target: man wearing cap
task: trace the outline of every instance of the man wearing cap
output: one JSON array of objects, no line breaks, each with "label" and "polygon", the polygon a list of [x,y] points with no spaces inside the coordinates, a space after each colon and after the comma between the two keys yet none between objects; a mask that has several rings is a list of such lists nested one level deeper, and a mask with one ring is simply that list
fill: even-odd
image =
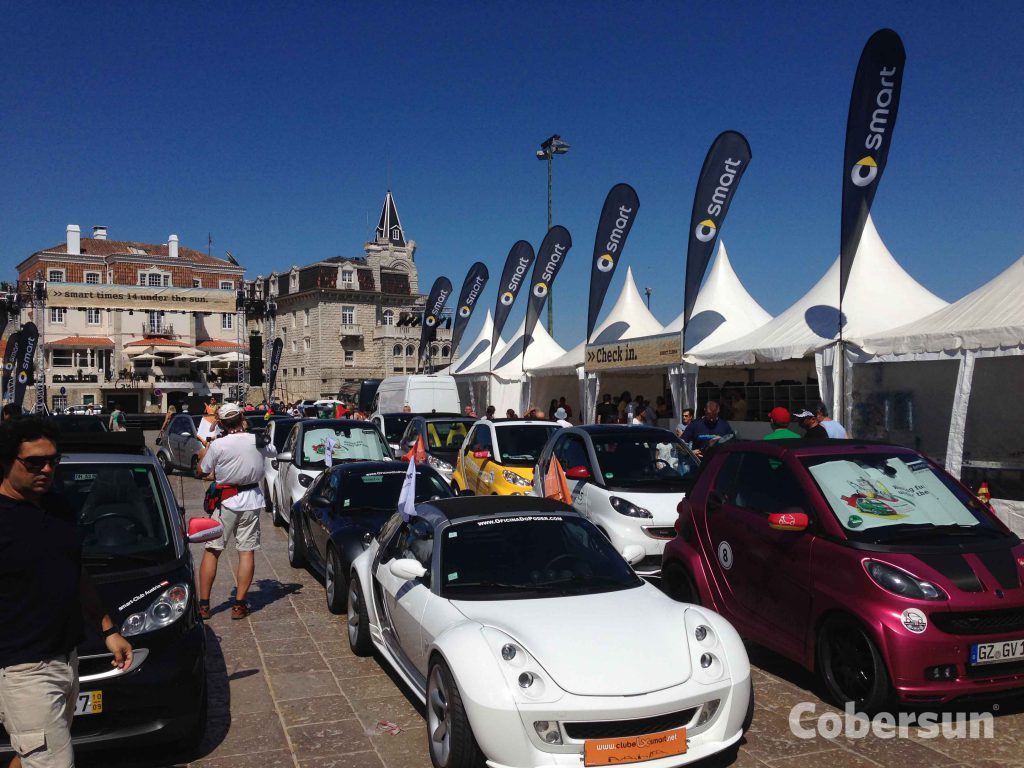
[{"label": "man wearing cap", "polygon": [[772,409],[769,413],[769,419],[772,431],[763,438],[766,440],[772,440],[792,438],[800,438],[799,434],[788,428],[791,420],[789,411],[785,408],[780,406]]},{"label": "man wearing cap", "polygon": [[232,619],[244,619],[251,612],[245,599],[254,575],[254,552],[260,548],[260,511],[266,507],[259,481],[264,475],[265,458],[274,458],[278,454],[273,443],[266,443],[247,431],[243,412],[236,403],[227,403],[218,410],[218,422],[223,435],[213,440],[200,454],[200,469],[203,474],[215,480],[220,502],[214,514],[223,523],[224,535],[208,543],[200,566],[199,583],[199,611],[203,620],[210,617],[210,596],[217,571],[218,562],[229,535],[234,537],[239,560],[235,601],[232,607]]},{"label": "man wearing cap", "polygon": [[558,407],[554,412],[553,416],[557,424],[563,427],[571,427],[572,425],[568,420],[568,415],[564,407]]},{"label": "man wearing cap", "polygon": [[805,409],[793,413],[793,417],[805,431],[804,439],[827,439],[829,436],[824,427],[819,424],[815,414]]}]

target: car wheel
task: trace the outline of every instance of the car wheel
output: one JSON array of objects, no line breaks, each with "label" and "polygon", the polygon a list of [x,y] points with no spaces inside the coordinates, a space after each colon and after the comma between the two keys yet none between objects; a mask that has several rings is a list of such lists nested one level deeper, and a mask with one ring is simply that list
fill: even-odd
[{"label": "car wheel", "polygon": [[169,459],[162,451],[157,454],[158,461],[161,467],[167,476],[173,475],[174,468]]},{"label": "car wheel", "polygon": [[886,710],[891,700],[892,693],[884,659],[873,641],[859,624],[851,619],[838,616],[826,621],[819,632],[817,646],[818,673],[831,699],[841,708],[851,701],[856,710],[870,715]]},{"label": "car wheel", "polygon": [[197,704],[196,715],[192,727],[188,729],[183,745],[188,752],[190,759],[194,759],[198,754],[205,735],[208,717],[208,687],[205,680],[205,660],[202,664],[204,671],[204,677],[201,692]]},{"label": "car wheel", "polygon": [[333,546],[329,548],[327,560],[325,567],[325,591],[328,609],[332,614],[339,615],[346,613],[347,607],[347,582],[344,569],[336,550]]},{"label": "car wheel", "polygon": [[437,659],[431,664],[427,689],[427,733],[428,747],[432,763],[437,768],[475,768],[483,764],[484,757],[475,739],[455,681],[444,661]]},{"label": "car wheel", "polygon": [[347,631],[350,647],[355,656],[371,656],[373,647],[370,632],[368,614],[359,578],[354,574],[349,582],[347,612],[348,616]]},{"label": "car wheel", "polygon": [[671,562],[664,565],[661,573],[664,590],[671,598],[679,602],[700,605],[700,597],[692,579],[683,566],[675,562]]},{"label": "car wheel", "polygon": [[304,568],[308,563],[308,559],[305,540],[302,530],[300,518],[297,515],[293,520],[288,532],[287,543],[287,551],[289,564],[294,568]]},{"label": "car wheel", "polygon": [[273,494],[271,504],[272,522],[275,527],[283,527],[285,524],[285,520],[280,514],[280,506],[276,499],[276,495]]},{"label": "car wheel", "polygon": [[198,477],[199,469],[199,459],[198,455],[194,455],[191,459],[189,465],[191,476]]}]

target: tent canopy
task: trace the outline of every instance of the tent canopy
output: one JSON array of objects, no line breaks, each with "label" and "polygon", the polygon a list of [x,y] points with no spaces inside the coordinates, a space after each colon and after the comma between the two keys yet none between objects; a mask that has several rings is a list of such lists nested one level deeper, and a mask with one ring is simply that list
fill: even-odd
[{"label": "tent canopy", "polygon": [[[483,325],[474,340],[470,344],[460,343],[460,350],[464,350],[450,366],[438,372],[439,375],[455,375],[468,372],[482,362],[486,368],[493,330],[493,319],[489,309],[487,311]],[[499,338],[496,346],[500,348],[506,343]]]}]

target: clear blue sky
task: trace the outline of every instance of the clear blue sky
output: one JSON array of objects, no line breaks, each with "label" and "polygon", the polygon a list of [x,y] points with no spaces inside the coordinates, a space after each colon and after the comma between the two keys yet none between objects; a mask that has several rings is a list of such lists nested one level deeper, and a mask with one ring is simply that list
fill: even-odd
[{"label": "clear blue sky", "polygon": [[[542,139],[559,132],[573,149],[555,161],[555,222],[568,226],[576,242],[555,287],[556,337],[567,348],[582,339],[594,232],[603,198],[614,182],[627,181],[638,190],[642,207],[625,253],[641,287],[653,287],[652,311],[665,324],[681,310],[688,219],[697,175],[710,141],[725,128],[745,133],[754,155],[722,233],[735,267],[753,296],[775,315],[815,283],[837,254],[844,131],[853,75],[862,46],[874,30],[889,25],[901,34],[909,56],[890,161],[874,206],[876,225],[893,254],[926,288],[951,301],[991,278],[1024,252],[1024,5],[1017,3],[543,3],[6,3],[0,49],[3,106],[0,139],[0,256],[5,279],[13,278],[13,265],[37,249],[62,241],[67,223],[108,225],[111,238],[163,243],[172,231],[188,246],[202,250],[211,231],[218,256],[230,249],[253,275],[334,255],[358,255],[373,229],[389,178],[407,234],[415,240],[423,290],[441,273],[459,287],[470,263],[481,258],[493,273],[484,305],[493,306],[496,280],[509,246],[520,237],[538,245],[546,226],[546,167],[533,156]],[[606,311],[626,272],[619,269]]]}]

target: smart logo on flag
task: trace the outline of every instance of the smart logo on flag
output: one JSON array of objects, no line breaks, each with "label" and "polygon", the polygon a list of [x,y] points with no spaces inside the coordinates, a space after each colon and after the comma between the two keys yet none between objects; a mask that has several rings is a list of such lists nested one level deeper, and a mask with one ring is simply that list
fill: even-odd
[{"label": "smart logo on flag", "polygon": [[711,219],[705,219],[698,224],[694,233],[698,240],[702,242],[708,242],[714,239],[717,234],[717,227]]},{"label": "smart logo on flag", "polygon": [[871,156],[866,156],[855,163],[851,172],[851,179],[852,183],[859,187],[864,187],[869,185],[876,179],[878,171],[878,165]]},{"label": "smart logo on flag", "polygon": [[612,271],[615,267],[615,262],[614,257],[607,253],[605,253],[596,260],[595,267],[601,272],[606,273]]}]

